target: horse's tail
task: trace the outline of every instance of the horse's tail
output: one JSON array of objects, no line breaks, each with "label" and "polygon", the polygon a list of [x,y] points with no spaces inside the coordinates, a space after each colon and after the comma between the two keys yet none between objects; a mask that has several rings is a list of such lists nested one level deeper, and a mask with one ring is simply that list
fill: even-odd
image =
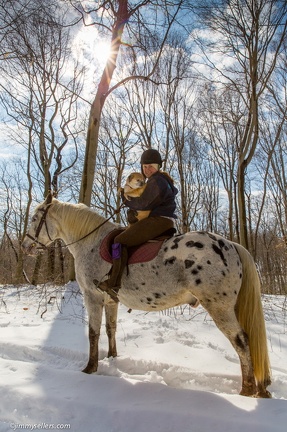
[{"label": "horse's tail", "polygon": [[253,364],[254,374],[258,384],[262,383],[265,387],[271,384],[271,371],[267,345],[267,340],[264,316],[261,298],[261,286],[259,276],[253,259],[249,252],[241,245],[237,244],[235,246],[242,262],[243,269],[242,282],[235,309],[238,321],[248,336],[249,342],[250,352]]}]

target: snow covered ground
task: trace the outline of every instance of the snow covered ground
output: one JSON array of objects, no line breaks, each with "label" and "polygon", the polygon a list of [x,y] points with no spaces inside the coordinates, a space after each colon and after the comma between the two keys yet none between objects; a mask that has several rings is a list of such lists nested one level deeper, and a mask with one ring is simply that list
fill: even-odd
[{"label": "snow covered ground", "polygon": [[[35,430],[67,430],[82,432],[240,432],[285,432],[287,427],[287,324],[286,299],[267,297],[264,301],[273,380],[270,390],[274,399],[256,399],[239,396],[241,378],[238,358],[233,349],[203,309],[178,308],[160,313],[129,312],[120,304],[117,339],[119,357],[115,359],[106,359],[107,339],[103,322],[100,344],[100,360],[98,372],[90,376],[80,372],[87,362],[88,346],[86,315],[76,283],[69,284],[54,298],[51,287],[32,288],[0,287],[0,383],[1,387],[0,410],[0,431]],[[46,298],[51,302],[46,305]]]}]

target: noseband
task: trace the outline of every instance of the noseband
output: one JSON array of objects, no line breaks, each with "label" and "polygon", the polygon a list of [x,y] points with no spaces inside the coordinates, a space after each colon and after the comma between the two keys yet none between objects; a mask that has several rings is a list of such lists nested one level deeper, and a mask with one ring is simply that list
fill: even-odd
[{"label": "noseband", "polygon": [[41,249],[47,249],[47,246],[42,243],[38,240],[38,237],[44,224],[45,224],[46,231],[49,239],[51,242],[53,241],[50,236],[49,233],[47,224],[46,219],[47,214],[50,206],[48,205],[45,209],[43,208],[37,210],[43,212],[43,214],[40,221],[35,233],[35,237],[31,236],[28,232],[26,235],[29,239],[30,238],[34,243],[35,246],[37,244],[41,246]]}]

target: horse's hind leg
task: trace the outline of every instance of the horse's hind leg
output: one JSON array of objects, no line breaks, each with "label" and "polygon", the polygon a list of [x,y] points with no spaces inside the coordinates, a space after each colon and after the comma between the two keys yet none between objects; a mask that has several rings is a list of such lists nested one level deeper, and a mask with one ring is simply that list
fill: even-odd
[{"label": "horse's hind leg", "polygon": [[117,318],[118,307],[118,303],[116,303],[111,301],[105,304],[105,308],[106,328],[106,331],[108,338],[109,347],[108,352],[108,357],[116,357],[117,355],[116,340]]},{"label": "horse's hind leg", "polygon": [[256,395],[257,390],[252,363],[247,336],[239,324],[235,314],[234,307],[227,304],[221,305],[221,307],[207,307],[203,304],[213,319],[216,325],[229,340],[237,353],[239,357],[242,375],[242,388],[239,394],[246,396],[251,396]]}]

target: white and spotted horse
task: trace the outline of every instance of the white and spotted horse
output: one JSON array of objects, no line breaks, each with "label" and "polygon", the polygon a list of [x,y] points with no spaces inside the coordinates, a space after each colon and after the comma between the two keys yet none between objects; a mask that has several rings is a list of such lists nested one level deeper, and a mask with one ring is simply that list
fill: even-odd
[{"label": "white and spotted horse", "polygon": [[[245,248],[218,235],[206,232],[190,232],[165,240],[157,256],[149,262],[130,265],[128,274],[123,275],[119,298],[120,302],[130,309],[149,311],[158,311],[184,304],[194,304],[198,300],[210,315],[217,326],[229,340],[239,356],[242,375],[241,396],[272,397],[266,388],[271,382],[271,376],[264,317],[261,300],[260,282],[253,259]],[[35,254],[50,244],[56,239],[62,239],[74,257],[77,281],[83,294],[89,321],[89,341],[90,345],[89,360],[83,372],[90,373],[97,371],[98,363],[98,344],[102,319],[103,308],[105,307],[106,327],[109,343],[108,356],[117,356],[115,333],[116,329],[118,304],[95,287],[93,279],[102,280],[110,270],[111,265],[100,257],[100,247],[103,240],[117,225],[106,220],[93,210],[82,204],[74,204],[61,202],[49,195],[44,202],[37,206],[28,231],[22,244],[23,250],[29,254]]]}]

